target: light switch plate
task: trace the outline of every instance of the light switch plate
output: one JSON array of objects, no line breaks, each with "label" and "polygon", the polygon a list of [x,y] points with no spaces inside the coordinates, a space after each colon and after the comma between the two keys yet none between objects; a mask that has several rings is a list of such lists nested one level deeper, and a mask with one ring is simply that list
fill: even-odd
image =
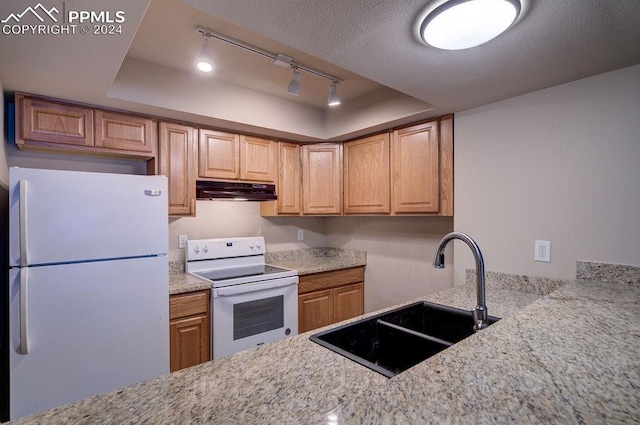
[{"label": "light switch plate", "polygon": [[535,244],[534,260],[542,262],[550,262],[551,256],[551,250],[550,246],[551,242],[550,241],[536,240],[534,246]]},{"label": "light switch plate", "polygon": [[304,237],[304,230],[302,229],[298,229],[297,232],[297,240],[299,241],[303,241]]}]

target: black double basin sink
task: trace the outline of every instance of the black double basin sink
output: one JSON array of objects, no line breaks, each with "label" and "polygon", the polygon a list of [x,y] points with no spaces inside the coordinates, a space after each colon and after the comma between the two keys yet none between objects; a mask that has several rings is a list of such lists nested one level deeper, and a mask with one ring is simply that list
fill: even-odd
[{"label": "black double basin sink", "polygon": [[[471,311],[464,310],[428,302],[418,302],[312,335],[309,339],[383,375],[390,378],[404,371],[473,334],[474,322]],[[497,317],[489,316],[489,325],[499,321]]]}]

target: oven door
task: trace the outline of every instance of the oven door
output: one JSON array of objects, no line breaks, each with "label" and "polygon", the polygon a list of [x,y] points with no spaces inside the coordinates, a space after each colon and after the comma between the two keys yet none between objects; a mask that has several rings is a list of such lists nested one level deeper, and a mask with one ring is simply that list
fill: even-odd
[{"label": "oven door", "polygon": [[297,334],[298,314],[297,290],[298,276],[292,276],[260,282],[242,284],[226,287],[213,289],[212,304],[212,351],[214,359],[235,353],[267,343],[276,341]]}]

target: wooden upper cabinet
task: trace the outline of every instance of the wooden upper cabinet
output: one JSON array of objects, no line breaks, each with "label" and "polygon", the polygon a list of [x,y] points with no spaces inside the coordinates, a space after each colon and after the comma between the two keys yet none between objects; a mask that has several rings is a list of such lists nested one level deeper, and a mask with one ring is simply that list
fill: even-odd
[{"label": "wooden upper cabinet", "polygon": [[240,176],[240,135],[206,129],[200,129],[199,136],[198,171],[198,175],[204,178],[230,180],[237,180]]},{"label": "wooden upper cabinet", "polygon": [[439,148],[438,120],[401,129],[394,131],[391,145],[392,169],[392,194],[393,212],[398,214],[433,213],[438,213],[440,205]]},{"label": "wooden upper cabinet", "polygon": [[16,102],[17,112],[16,117],[18,121],[16,127],[21,130],[15,141],[20,148],[31,141],[55,144],[82,146],[88,147],[93,146],[93,109],[50,101],[16,94]]},{"label": "wooden upper cabinet", "polygon": [[159,126],[160,137],[159,160],[159,174],[167,176],[168,182],[169,215],[184,216],[195,216],[195,204],[196,196],[195,187],[197,160],[197,130],[191,127],[172,123],[161,122]]},{"label": "wooden upper cabinet", "polygon": [[281,214],[299,214],[301,211],[301,174],[300,151],[300,145],[292,143],[278,142],[278,152],[279,171],[277,191],[278,198],[277,203],[277,212]]},{"label": "wooden upper cabinet", "polygon": [[344,214],[390,213],[390,179],[389,170],[390,166],[389,145],[389,133],[384,133],[345,143],[344,148]]},{"label": "wooden upper cabinet", "polygon": [[240,180],[254,181],[272,183],[276,181],[276,152],[277,145],[273,140],[241,135],[240,138]]},{"label": "wooden upper cabinet", "polygon": [[303,214],[336,215],[341,213],[342,195],[342,176],[341,145],[326,143],[327,144],[305,145],[301,146],[302,158],[303,190]]},{"label": "wooden upper cabinet", "polygon": [[16,145],[21,149],[116,157],[126,157],[134,159],[143,159],[148,161],[148,169],[151,174],[155,173],[158,146],[157,133],[157,121],[146,117],[99,109],[16,92]]},{"label": "wooden upper cabinet", "polygon": [[154,123],[151,119],[143,117],[116,113],[99,110],[95,110],[95,146],[111,149],[144,152],[151,153],[155,152],[156,146],[153,135],[154,131]]}]

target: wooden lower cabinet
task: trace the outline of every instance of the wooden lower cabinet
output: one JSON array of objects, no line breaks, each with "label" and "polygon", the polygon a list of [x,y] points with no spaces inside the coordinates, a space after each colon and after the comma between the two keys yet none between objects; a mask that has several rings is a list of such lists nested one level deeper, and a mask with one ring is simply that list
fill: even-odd
[{"label": "wooden lower cabinet", "polygon": [[334,322],[338,322],[364,314],[363,308],[364,290],[364,283],[357,283],[334,289]]},{"label": "wooden lower cabinet", "polygon": [[298,313],[299,317],[298,332],[302,333],[364,314],[364,266],[348,269],[300,276],[298,304]]},{"label": "wooden lower cabinet", "polygon": [[210,360],[210,326],[209,303],[209,290],[208,290],[170,296],[169,304],[170,308],[170,372],[175,371],[202,363]]}]

